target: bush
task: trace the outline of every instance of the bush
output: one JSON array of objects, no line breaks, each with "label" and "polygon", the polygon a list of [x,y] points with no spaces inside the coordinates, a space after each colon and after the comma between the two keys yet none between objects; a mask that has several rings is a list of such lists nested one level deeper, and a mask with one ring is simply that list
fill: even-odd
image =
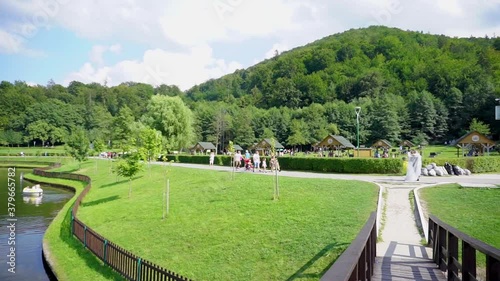
[{"label": "bush", "polygon": [[[339,173],[365,173],[380,174],[399,174],[403,172],[403,162],[401,159],[389,158],[384,159],[366,158],[313,158],[291,157],[279,157],[280,168],[284,170],[309,171]],[[204,164],[208,165],[209,161],[209,155],[177,155],[179,163]],[[231,166],[232,157],[224,155],[216,155],[216,162],[218,165]],[[265,158],[267,159],[268,167],[270,166],[268,157],[261,157],[261,161]]]}]

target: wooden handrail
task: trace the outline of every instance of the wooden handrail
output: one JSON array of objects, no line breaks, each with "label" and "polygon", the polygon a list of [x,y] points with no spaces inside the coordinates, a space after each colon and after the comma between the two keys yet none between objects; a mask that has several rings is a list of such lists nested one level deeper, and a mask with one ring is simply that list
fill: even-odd
[{"label": "wooden handrail", "polygon": [[337,281],[360,280],[370,280],[373,273],[373,267],[375,262],[376,250],[376,212],[372,212],[364,226],[355,239],[351,244],[341,255],[324,275],[322,276],[321,281]]},{"label": "wooden handrail", "polygon": [[[429,215],[429,230],[428,230],[429,244],[433,249],[433,259],[442,271],[447,271],[448,277],[453,278],[464,281],[471,281],[476,280],[477,274],[476,251],[482,252],[486,257],[486,281],[496,281],[500,280],[500,250],[468,235],[442,221],[433,215]],[[462,258],[460,263],[458,253],[459,245],[461,246]],[[459,239],[462,241],[460,244]]]}]

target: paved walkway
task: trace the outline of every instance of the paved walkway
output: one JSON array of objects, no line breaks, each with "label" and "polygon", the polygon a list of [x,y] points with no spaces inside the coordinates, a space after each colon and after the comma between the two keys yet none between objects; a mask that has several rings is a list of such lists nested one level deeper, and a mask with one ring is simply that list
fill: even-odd
[{"label": "paved walkway", "polygon": [[405,281],[409,280],[428,281],[436,281],[445,280],[444,275],[431,260],[432,254],[432,249],[422,246],[422,238],[417,229],[412,209],[410,204],[409,195],[412,190],[419,186],[415,184],[399,183],[397,184],[382,184],[386,190],[387,194],[387,198],[384,203],[386,206],[386,218],[384,227],[382,231],[382,242],[377,243],[377,256],[373,278],[372,280],[395,281]]}]

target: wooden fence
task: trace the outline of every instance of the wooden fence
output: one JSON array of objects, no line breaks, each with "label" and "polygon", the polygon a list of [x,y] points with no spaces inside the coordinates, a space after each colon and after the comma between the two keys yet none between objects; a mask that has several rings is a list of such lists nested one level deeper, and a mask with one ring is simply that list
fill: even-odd
[{"label": "wooden fence", "polygon": [[73,206],[71,213],[71,233],[89,250],[106,264],[122,275],[124,277],[129,280],[145,281],[149,280],[154,281],[190,281],[192,280],[161,267],[147,260],[141,258],[122,248],[116,244],[108,240],[90,228],[77,218],[77,212],[82,200],[89,191],[91,187],[91,178],[85,175],[62,172],[53,172],[47,170],[61,166],[57,163],[45,168],[34,168],[33,174],[45,177],[75,180],[81,181],[87,183],[84,189],[77,198]]},{"label": "wooden fence", "polygon": [[321,281],[339,281],[362,280],[371,280],[371,276],[373,275],[376,252],[377,233],[376,232],[376,212],[372,212],[364,227],[351,244],[341,255],[324,275],[322,276]]},{"label": "wooden fence", "polygon": [[[500,250],[493,247],[483,242],[469,236],[436,218],[433,214],[429,218],[428,243],[433,248],[433,260],[439,267],[443,271],[447,271],[447,280],[452,281],[458,280],[461,281],[478,281],[477,276],[476,252],[478,251],[486,255],[486,281],[500,281]],[[459,259],[459,240],[461,240],[461,252],[462,256],[460,263]]]}]

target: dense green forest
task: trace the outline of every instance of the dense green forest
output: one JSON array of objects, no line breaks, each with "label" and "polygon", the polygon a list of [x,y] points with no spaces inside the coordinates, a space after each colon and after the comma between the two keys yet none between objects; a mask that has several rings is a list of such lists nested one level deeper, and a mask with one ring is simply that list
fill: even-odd
[{"label": "dense green forest", "polygon": [[230,140],[245,147],[264,137],[273,137],[287,146],[309,145],[322,139],[328,134],[339,134],[356,143],[356,116],[354,108],[360,105],[360,143],[368,146],[381,137],[395,143],[406,138],[421,143],[443,143],[457,138],[466,132],[472,122],[497,141],[500,135],[500,122],[494,119],[495,99],[500,97],[500,38],[453,38],[383,27],[372,27],[346,31],[280,54],[251,67],[195,86],[184,92],[175,86],[162,85],[157,87],[145,84],[130,82],[111,87],[94,83],[86,84],[75,81],[64,87],[51,81],[45,86],[29,86],[20,80],[13,83],[2,81],[0,86],[0,143],[4,145],[39,145],[43,142],[64,143],[66,137],[76,128],[84,128],[91,142],[97,140],[118,146],[132,139],[135,133],[149,127],[162,133],[166,150],[179,149],[200,141],[212,141],[223,149]]}]

